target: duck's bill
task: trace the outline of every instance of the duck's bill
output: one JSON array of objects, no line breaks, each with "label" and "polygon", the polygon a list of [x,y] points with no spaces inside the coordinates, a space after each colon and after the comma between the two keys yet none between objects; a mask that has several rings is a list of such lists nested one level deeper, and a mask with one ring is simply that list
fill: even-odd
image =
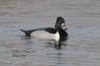
[{"label": "duck's bill", "polygon": [[64,30],[68,30],[68,28],[67,27],[63,27]]}]

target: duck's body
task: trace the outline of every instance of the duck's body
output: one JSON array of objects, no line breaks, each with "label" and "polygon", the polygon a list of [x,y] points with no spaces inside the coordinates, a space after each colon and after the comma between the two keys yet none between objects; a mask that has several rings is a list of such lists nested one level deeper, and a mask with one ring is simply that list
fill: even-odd
[{"label": "duck's body", "polygon": [[30,37],[30,36],[37,37],[43,39],[54,39],[56,41],[56,45],[60,45],[60,42],[63,41],[67,40],[68,35],[66,31],[64,30],[65,28],[65,21],[62,17],[58,17],[57,20],[55,27],[55,28],[50,27],[42,28],[35,29],[31,30],[25,30],[21,29],[21,31],[25,33],[25,36]]}]

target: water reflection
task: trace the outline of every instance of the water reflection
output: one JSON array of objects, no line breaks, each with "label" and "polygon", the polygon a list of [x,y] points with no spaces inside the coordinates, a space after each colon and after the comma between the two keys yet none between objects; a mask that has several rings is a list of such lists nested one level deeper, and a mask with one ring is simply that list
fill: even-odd
[{"label": "water reflection", "polygon": [[47,60],[50,61],[50,65],[47,66],[61,66],[67,63],[64,63],[64,59],[65,59],[63,56],[62,50],[54,50],[57,52],[50,52],[50,50],[47,54],[48,58],[52,58],[52,60]]},{"label": "water reflection", "polygon": [[0,5],[10,4],[12,2],[10,1],[14,1],[14,0],[0,0]]},{"label": "water reflection", "polygon": [[47,44],[46,47],[52,47],[59,50],[68,45],[66,43],[68,42],[65,41],[60,43],[60,45],[57,45],[53,42],[48,40],[48,41],[44,43]]},{"label": "water reflection", "polygon": [[59,63],[59,65],[63,64],[62,61],[63,63],[62,58],[63,60],[62,56],[63,58],[62,53],[58,52],[60,53],[55,53],[56,56],[56,60],[55,58],[57,66]]},{"label": "water reflection", "polygon": [[23,44],[19,46],[22,48],[18,49],[20,48],[16,49],[18,48],[14,49],[12,49],[12,56],[15,57],[22,57],[27,56],[32,53],[35,53],[35,50],[33,50],[33,40],[32,42],[31,37],[28,37],[20,36],[21,40],[21,44]]}]

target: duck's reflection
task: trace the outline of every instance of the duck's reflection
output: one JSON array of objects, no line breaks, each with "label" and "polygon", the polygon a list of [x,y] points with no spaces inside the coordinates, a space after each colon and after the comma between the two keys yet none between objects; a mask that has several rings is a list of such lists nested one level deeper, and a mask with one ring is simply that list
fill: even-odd
[{"label": "duck's reflection", "polygon": [[64,63],[65,65],[64,61],[63,52],[62,54],[61,50],[56,51],[58,52],[53,53],[49,53],[47,54],[50,59],[51,57],[51,59],[47,61],[50,61],[50,65],[58,66],[62,66]]},{"label": "duck's reflection", "polygon": [[59,49],[59,51],[62,47],[67,46],[67,42],[65,41],[58,42],[61,44],[56,45],[58,44],[54,44],[56,43],[52,41],[44,42],[49,45],[46,46],[48,47],[54,47],[55,49]]}]

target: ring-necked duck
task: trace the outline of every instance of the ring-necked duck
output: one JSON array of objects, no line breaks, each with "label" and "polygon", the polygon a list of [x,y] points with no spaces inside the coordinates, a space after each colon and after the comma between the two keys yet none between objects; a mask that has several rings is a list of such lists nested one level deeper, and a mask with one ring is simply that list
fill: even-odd
[{"label": "ring-necked duck", "polygon": [[[25,35],[25,36],[30,37],[31,36],[40,38],[45,39],[51,39],[55,40],[55,44],[56,42],[55,47],[56,47],[60,48],[61,46],[61,42],[67,40],[68,36],[68,33],[64,30],[68,30],[67,29],[65,25],[65,21],[63,17],[59,16],[58,18],[57,16],[56,25],[55,23],[55,28],[50,27],[42,28],[35,29],[29,30],[19,29],[26,34]],[[40,34],[39,35],[39,33],[40,33]]]}]

